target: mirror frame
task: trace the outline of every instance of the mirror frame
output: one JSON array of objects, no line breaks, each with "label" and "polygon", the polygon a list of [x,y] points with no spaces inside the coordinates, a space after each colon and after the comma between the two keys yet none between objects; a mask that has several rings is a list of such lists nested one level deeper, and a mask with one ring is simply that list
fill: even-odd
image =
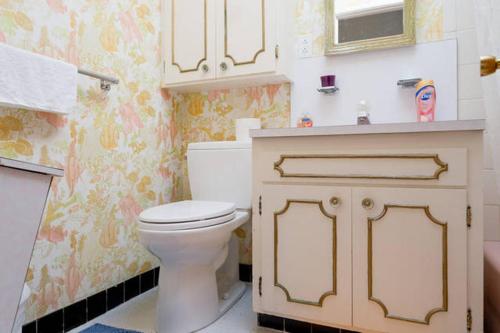
[{"label": "mirror frame", "polygon": [[392,36],[375,38],[365,40],[349,42],[338,44],[335,43],[335,27],[334,23],[335,3],[336,0],[325,0],[326,16],[326,30],[325,55],[335,55],[353,53],[388,48],[407,46],[416,44],[416,0],[404,0],[404,33],[400,35],[396,35]]}]

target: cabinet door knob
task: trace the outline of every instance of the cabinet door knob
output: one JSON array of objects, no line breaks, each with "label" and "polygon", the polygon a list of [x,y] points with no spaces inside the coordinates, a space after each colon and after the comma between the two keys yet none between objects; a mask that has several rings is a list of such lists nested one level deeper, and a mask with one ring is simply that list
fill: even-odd
[{"label": "cabinet door knob", "polygon": [[363,208],[368,209],[372,209],[374,206],[374,202],[373,200],[369,198],[366,198],[362,200],[362,204]]},{"label": "cabinet door knob", "polygon": [[226,71],[228,68],[228,66],[226,62],[222,62],[220,65],[220,69],[223,71]]},{"label": "cabinet door knob", "polygon": [[201,68],[204,73],[210,72],[209,71],[209,66],[207,64],[203,64]]},{"label": "cabinet door knob", "polygon": [[336,208],[340,206],[341,204],[341,199],[337,197],[333,197],[330,199],[330,203],[332,207]]}]

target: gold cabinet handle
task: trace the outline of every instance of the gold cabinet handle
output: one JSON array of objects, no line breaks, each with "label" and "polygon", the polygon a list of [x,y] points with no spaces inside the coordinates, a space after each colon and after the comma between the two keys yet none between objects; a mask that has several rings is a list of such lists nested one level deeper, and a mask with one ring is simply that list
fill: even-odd
[{"label": "gold cabinet handle", "polygon": [[336,208],[340,206],[341,204],[341,199],[337,197],[333,197],[330,199],[330,203],[332,207]]},{"label": "gold cabinet handle", "polygon": [[363,208],[367,209],[368,210],[373,208],[374,206],[374,202],[373,200],[369,198],[366,198],[362,200],[362,204]]},{"label": "gold cabinet handle", "polygon": [[208,73],[210,68],[209,67],[207,64],[203,64],[201,68],[204,73]]},{"label": "gold cabinet handle", "polygon": [[499,69],[500,69],[500,59],[498,59],[494,56],[485,56],[481,57],[481,76],[487,76],[493,74]]}]

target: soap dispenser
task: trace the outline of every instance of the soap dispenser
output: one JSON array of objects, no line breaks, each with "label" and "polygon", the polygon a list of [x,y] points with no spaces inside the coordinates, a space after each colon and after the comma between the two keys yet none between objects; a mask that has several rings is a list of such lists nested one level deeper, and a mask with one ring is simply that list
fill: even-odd
[{"label": "soap dispenser", "polygon": [[361,100],[358,104],[357,112],[357,124],[360,125],[369,125],[370,123],[370,115],[368,111],[369,107],[368,108],[368,104],[365,100]]}]

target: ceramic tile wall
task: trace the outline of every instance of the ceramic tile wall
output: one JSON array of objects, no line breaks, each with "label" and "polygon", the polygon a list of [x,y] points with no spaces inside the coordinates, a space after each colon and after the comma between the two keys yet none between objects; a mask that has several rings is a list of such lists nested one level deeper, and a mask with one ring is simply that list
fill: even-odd
[{"label": "ceramic tile wall", "polygon": [[[484,174],[485,194],[485,240],[500,240],[500,154],[499,148],[500,144],[500,114],[499,110],[500,100],[500,78],[498,74],[487,77],[481,79],[484,97],[484,109],[481,110],[486,113],[487,123],[486,143],[485,152],[485,170]],[[493,55],[500,56],[500,36],[498,32],[500,31],[500,3],[495,0],[476,0],[474,1],[464,1],[458,8],[464,12],[460,16],[466,23],[466,27],[470,29],[475,24],[477,31],[477,41],[479,48],[478,56],[483,55]],[[481,105],[478,101],[476,108],[480,109]],[[476,15],[471,17],[470,12]]]},{"label": "ceramic tile wall", "polygon": [[444,39],[457,39],[458,43],[458,83],[459,105],[458,115],[460,120],[473,119],[485,119],[486,115],[483,100],[483,94],[479,70],[478,70],[480,58],[478,51],[477,33],[475,26],[475,19],[474,15],[475,11],[473,1],[467,0],[444,0],[445,12]]},{"label": "ceramic tile wall", "polygon": [[484,183],[485,207],[484,211],[485,223],[485,240],[500,240],[500,154],[497,149],[500,142],[500,128],[497,124],[500,118],[497,114],[500,90],[487,91],[498,87],[495,76],[488,78],[481,78],[479,68],[480,56],[493,54],[497,56],[500,51],[500,38],[495,38],[495,24],[500,18],[499,4],[493,1],[445,0],[445,38],[456,38],[458,42],[458,48],[459,80],[458,84],[459,94],[459,119],[463,120],[470,119],[487,119],[487,129],[485,139],[485,170],[483,174]]}]

